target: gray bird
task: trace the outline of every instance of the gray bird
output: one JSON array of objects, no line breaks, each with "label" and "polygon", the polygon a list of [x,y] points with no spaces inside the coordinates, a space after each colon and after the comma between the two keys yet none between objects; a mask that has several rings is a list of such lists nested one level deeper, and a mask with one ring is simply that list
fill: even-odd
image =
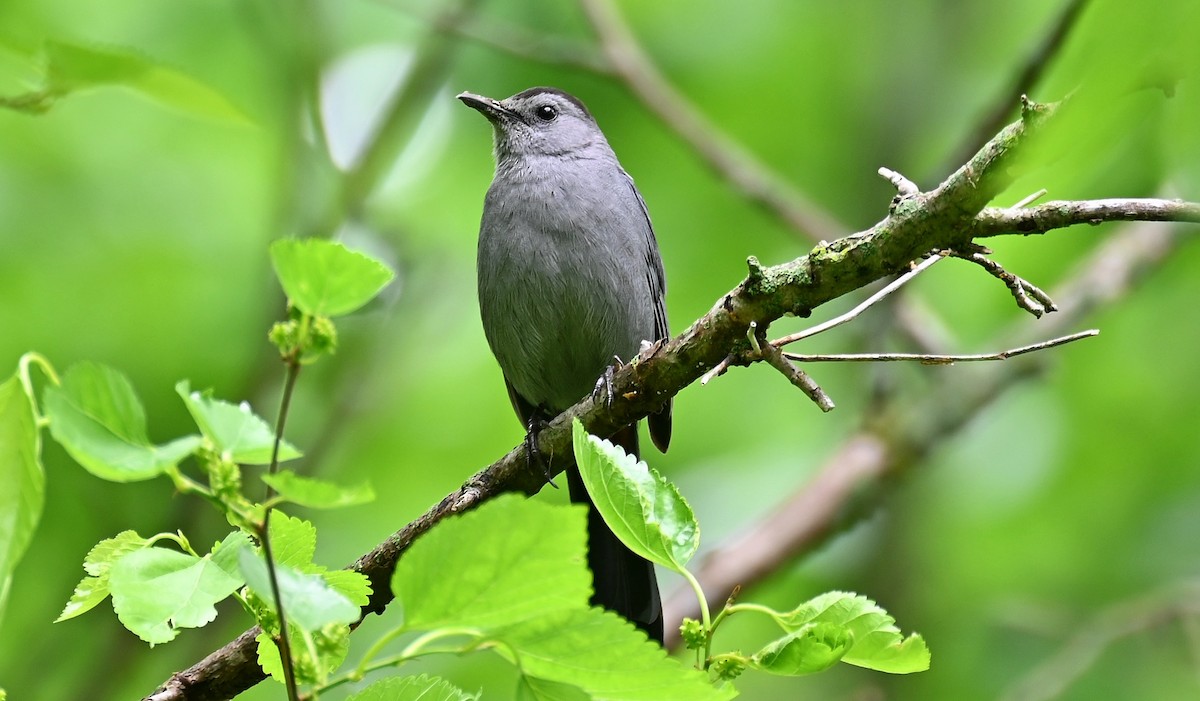
[{"label": "gray bird", "polygon": [[[664,303],[665,277],[656,240],[643,199],[582,101],[556,88],[535,87],[499,101],[466,92],[457,97],[484,115],[493,125],[496,171],[484,203],[478,246],[478,290],[484,333],[503,373],[511,402],[525,427],[531,432],[586,396],[603,381],[615,356],[627,360],[637,354],[642,341],[656,341],[669,335]],[[588,561],[594,581],[593,603],[621,614],[661,643],[663,635],[662,609],[653,566],[621,544],[592,506],[576,468],[567,473],[571,501],[588,504]],[[670,402],[648,419],[650,438],[664,452],[672,433]],[[621,429],[611,440],[638,455],[637,424]]]}]

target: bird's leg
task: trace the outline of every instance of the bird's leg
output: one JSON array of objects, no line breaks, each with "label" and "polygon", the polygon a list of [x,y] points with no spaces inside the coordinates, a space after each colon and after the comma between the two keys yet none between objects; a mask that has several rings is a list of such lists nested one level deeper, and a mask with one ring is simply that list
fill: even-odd
[{"label": "bird's leg", "polygon": [[544,460],[538,445],[538,436],[541,430],[549,424],[535,414],[529,418],[526,428],[525,445],[527,452],[527,458],[531,469],[536,465],[541,467],[548,484],[556,489],[560,487],[552,480],[550,461]]},{"label": "bird's leg", "polygon": [[606,365],[604,370],[596,382],[592,395],[593,401],[598,402],[603,400],[606,408],[611,407],[614,397],[613,382],[616,370],[620,368],[624,363],[619,356],[614,355],[612,364]]}]

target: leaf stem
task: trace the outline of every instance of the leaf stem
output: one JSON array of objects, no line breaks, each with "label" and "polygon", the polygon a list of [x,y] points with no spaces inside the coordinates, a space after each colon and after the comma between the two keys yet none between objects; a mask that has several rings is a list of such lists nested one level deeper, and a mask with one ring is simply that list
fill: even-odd
[{"label": "leaf stem", "polygon": [[[288,694],[289,701],[299,701],[299,696],[287,625],[287,620],[280,591],[277,573],[269,536],[269,522],[272,509],[266,508],[259,532],[279,624],[279,635],[276,640]],[[288,411],[300,368],[297,351],[285,356],[286,370],[283,392],[276,422],[271,461],[268,470],[269,474],[275,474],[278,469],[280,448]],[[265,501],[270,501],[274,494],[273,488],[268,484]]]},{"label": "leaf stem", "polygon": [[39,353],[33,352],[27,352],[20,357],[18,365],[20,380],[33,409],[35,423],[39,428],[49,424],[49,419],[41,415],[34,390],[30,372],[30,364],[37,364],[54,385],[60,385],[61,381],[49,360]]},{"label": "leaf stem", "polygon": [[696,665],[697,669],[705,669],[707,661],[711,653],[711,646],[713,629],[710,614],[709,606],[703,590],[697,579],[685,567],[680,567],[678,571],[687,581],[691,586],[696,595],[700,605],[701,620],[705,638],[705,644],[703,650],[697,649],[697,660]]}]

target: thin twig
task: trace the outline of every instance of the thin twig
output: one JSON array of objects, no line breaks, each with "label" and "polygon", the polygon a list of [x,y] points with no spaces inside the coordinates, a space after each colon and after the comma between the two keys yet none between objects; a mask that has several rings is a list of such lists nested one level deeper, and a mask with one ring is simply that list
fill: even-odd
[{"label": "thin twig", "polygon": [[770,365],[780,371],[792,384],[798,388],[815,403],[824,412],[828,413],[835,408],[835,404],[814,379],[801,369],[791,364],[779,348],[771,344],[766,344],[761,353],[762,358]]},{"label": "thin twig", "polygon": [[788,359],[799,362],[880,362],[913,361],[931,365],[946,365],[961,362],[998,361],[1062,345],[1100,334],[1096,328],[1032,344],[988,354],[936,354],[914,353],[873,353],[851,354],[800,354],[787,352],[782,355]]},{"label": "thin twig", "polygon": [[897,189],[899,196],[909,196],[919,194],[920,190],[916,184],[900,173],[885,167],[880,167],[877,171],[879,175],[892,184]]},{"label": "thin twig", "polygon": [[949,255],[979,265],[991,275],[1005,283],[1019,306],[1039,318],[1046,313],[1058,311],[1058,307],[1043,290],[1022,278],[1005,270],[1001,264],[985,256],[982,251],[976,250],[966,252],[950,251]]},{"label": "thin twig", "polygon": [[771,342],[773,346],[780,347],[814,336],[851,321],[856,318],[869,308],[905,285],[918,275],[945,257],[936,253],[915,266],[869,297],[851,310],[839,316],[817,325],[793,334],[781,337]]},{"label": "thin twig", "polygon": [[1104,222],[1121,221],[1176,221],[1200,223],[1200,203],[1173,199],[1143,198],[1111,198],[1105,199],[1074,201],[1050,201],[1034,207],[1018,208],[983,208],[975,219],[970,233],[972,237],[986,237],[1017,234],[1021,235],[1042,234],[1052,230],[1082,224],[1096,225]]},{"label": "thin twig", "polygon": [[[280,656],[289,701],[300,701],[288,634],[288,625],[281,594],[275,560],[273,556],[269,530],[270,516],[274,508],[268,507],[265,511],[259,534],[279,624],[280,634],[275,640]],[[268,470],[269,475],[278,472],[280,449],[289,408],[300,368],[298,356],[294,353],[285,359],[286,366],[284,386],[275,426],[271,460]],[[274,489],[268,483],[265,500],[269,502],[274,493]]]}]

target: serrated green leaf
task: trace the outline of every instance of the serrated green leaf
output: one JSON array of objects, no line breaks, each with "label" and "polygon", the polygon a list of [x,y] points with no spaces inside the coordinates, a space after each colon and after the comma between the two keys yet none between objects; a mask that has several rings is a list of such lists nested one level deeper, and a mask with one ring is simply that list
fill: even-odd
[{"label": "serrated green leaf", "polygon": [[[341,665],[348,653],[350,630],[348,625],[337,624],[326,626],[319,631],[307,632],[297,626],[289,626],[289,637],[297,682],[301,684],[324,684],[332,673]],[[269,634],[262,633],[256,637],[258,662],[263,671],[281,683],[285,683],[281,659],[278,648]],[[314,659],[311,653],[314,648],[318,656]]]},{"label": "serrated green leaf", "polygon": [[324,509],[346,507],[370,502],[376,497],[370,483],[364,482],[349,486],[343,486],[322,480],[300,476],[288,470],[283,470],[273,474],[263,474],[262,479],[287,501],[307,507]]},{"label": "serrated green leaf", "polygon": [[316,543],[316,527],[310,522],[275,510],[271,516],[269,527],[269,535],[275,562],[305,572],[312,572]]},{"label": "serrated green leaf", "polygon": [[139,536],[135,531],[127,530],[114,537],[100,541],[89,551],[82,565],[89,576],[85,576],[76,586],[73,594],[55,622],[63,621],[77,616],[95,607],[109,595],[109,573],[112,563],[123,555],[148,546],[150,541]]},{"label": "serrated green leaf", "polygon": [[517,701],[590,701],[594,698],[582,689],[572,684],[547,680],[522,674],[519,680],[516,696]]},{"label": "serrated green leaf", "polygon": [[854,643],[853,635],[845,628],[831,623],[810,623],[767,645],[749,659],[753,667],[778,675],[795,676],[811,674],[826,670],[840,661]]},{"label": "serrated green leaf", "polygon": [[790,630],[797,630],[811,623],[824,622],[844,627],[853,636],[854,644],[842,659],[846,663],[885,672],[901,674],[923,671],[930,667],[930,653],[920,635],[912,634],[905,639],[895,623],[895,619],[870,599],[852,593],[833,591],[816,597],[781,616],[781,623]]},{"label": "serrated green leaf", "polygon": [[414,542],[398,564],[391,581],[392,590],[403,603],[407,626],[427,628],[460,625],[481,629],[495,628],[561,610],[586,609],[592,581],[585,564],[585,511],[580,507],[554,506],[531,501],[517,495],[501,495],[473,511],[446,520]]},{"label": "serrated green leaf", "polygon": [[351,313],[371,300],[394,278],[394,273],[381,262],[362,253],[350,250],[339,243],[316,239],[281,239],[270,245],[270,254],[278,278],[289,300],[302,311],[313,316],[335,317]]},{"label": "serrated green leaf", "polygon": [[[210,392],[191,391],[188,380],[178,382],[175,388],[202,433],[217,450],[234,462],[243,464],[262,465],[270,463],[274,444],[274,430],[260,417],[253,413],[248,404],[244,403],[237,405],[212,397]],[[302,453],[286,441],[280,443],[279,460],[284,461],[300,457]]]},{"label": "serrated green leaf", "polygon": [[[288,620],[310,632],[331,624],[348,624],[358,620],[361,609],[346,597],[329,585],[321,575],[301,572],[292,567],[276,563],[275,570],[282,605]],[[238,552],[240,570],[248,586],[274,609],[275,605],[267,565],[263,558],[249,549],[243,549]]]},{"label": "serrated green leaf", "polygon": [[360,608],[368,605],[372,590],[369,579],[363,574],[350,570],[341,569],[325,571],[320,573],[328,584],[354,604]]},{"label": "serrated green leaf", "polygon": [[154,446],[148,441],[144,411],[128,379],[117,370],[95,363],[79,363],[63,375],[61,387],[48,386],[44,392],[44,401],[52,435],[76,461],[95,476],[111,481],[125,482],[149,479],[176,465],[200,445],[199,436],[186,436],[161,446]]},{"label": "serrated green leaf", "polygon": [[680,572],[699,547],[699,528],[693,512],[674,485],[644,463],[609,441],[590,436],[577,418],[573,420],[573,443],[577,466],[593,503],[613,532],[626,546],[644,558]]},{"label": "serrated green leaf", "polygon": [[216,543],[208,555],[213,563],[236,579],[241,577],[239,570],[238,553],[241,549],[251,549],[253,546],[249,537],[244,531],[236,530],[230,533],[221,541]]},{"label": "serrated green leaf", "polygon": [[469,694],[440,678],[420,675],[413,677],[390,677],[373,683],[362,690],[348,697],[345,701],[475,701],[480,698],[478,694]]},{"label": "serrated green leaf", "polygon": [[577,687],[596,699],[620,699],[624,701],[714,701],[732,698],[737,693],[730,684],[715,688],[704,673],[685,667],[635,629],[631,623],[613,613],[596,608],[560,611],[534,618],[496,632],[491,637],[503,642],[495,648],[496,652],[518,666],[526,675]]},{"label": "serrated green leaf", "polygon": [[55,96],[106,86],[119,86],[131,89],[165,106],[198,117],[238,123],[249,123],[247,116],[218,91],[194,78],[149,57],[123,49],[56,42],[47,42],[45,49],[45,92]]},{"label": "serrated green leaf", "polygon": [[[8,582],[29,545],[42,513],[45,495],[45,476],[40,455],[41,444],[32,404],[32,398],[27,395],[18,377],[13,376],[0,385],[0,486],[0,543],[0,583]],[[0,599],[0,613],[5,608]]]},{"label": "serrated green leaf", "polygon": [[240,578],[232,576],[208,557],[201,558],[163,548],[153,547],[130,552],[114,561],[108,574],[114,609],[123,625],[151,645],[168,642],[176,637],[180,628],[193,628],[205,625],[216,617],[215,604],[232,594],[242,583]]}]

